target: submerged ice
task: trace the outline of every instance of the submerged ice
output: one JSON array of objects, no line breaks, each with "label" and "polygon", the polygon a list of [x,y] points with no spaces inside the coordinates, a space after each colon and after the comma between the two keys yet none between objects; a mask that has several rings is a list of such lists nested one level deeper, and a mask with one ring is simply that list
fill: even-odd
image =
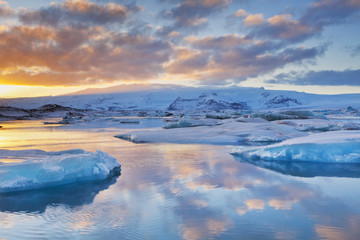
[{"label": "submerged ice", "polygon": [[95,153],[86,151],[80,150],[72,150],[57,152],[47,152],[40,150],[28,150],[20,151],[0,150],[0,159],[19,159],[24,161],[17,163],[4,163],[0,164],[0,192],[9,192],[27,190],[60,185],[78,182],[100,180],[116,175],[120,174],[120,165],[117,160],[106,153],[98,150]]},{"label": "submerged ice", "polygon": [[336,131],[334,132],[329,132],[314,134],[303,137],[295,138],[283,141],[284,142],[263,147],[236,147],[231,154],[244,159],[257,160],[282,161],[299,161],[320,162],[343,163],[360,163],[360,131]]}]

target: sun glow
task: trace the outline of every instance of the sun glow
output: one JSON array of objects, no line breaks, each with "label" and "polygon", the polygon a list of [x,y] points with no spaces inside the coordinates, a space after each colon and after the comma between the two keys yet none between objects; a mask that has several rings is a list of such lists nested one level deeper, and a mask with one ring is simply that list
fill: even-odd
[{"label": "sun glow", "polygon": [[0,97],[5,97],[11,93],[16,87],[17,86],[5,85],[0,85]]},{"label": "sun glow", "polygon": [[8,98],[29,97],[50,96],[65,94],[81,90],[85,88],[87,86],[79,87],[52,87],[32,86],[10,85],[0,85],[0,98]]}]

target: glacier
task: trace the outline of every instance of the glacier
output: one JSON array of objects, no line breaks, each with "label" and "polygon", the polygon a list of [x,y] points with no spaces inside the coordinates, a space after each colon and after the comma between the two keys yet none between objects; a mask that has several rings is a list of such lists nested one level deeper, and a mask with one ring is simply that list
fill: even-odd
[{"label": "glacier", "polygon": [[280,143],[262,147],[237,147],[233,149],[232,154],[237,157],[244,159],[254,160],[275,161],[297,161],[312,162],[335,163],[360,163],[360,131],[352,131],[338,131],[312,134],[307,136],[290,139],[284,141]]},{"label": "glacier", "polygon": [[70,111],[81,114],[88,114],[85,110],[112,111],[156,110],[169,111],[185,111],[192,110],[197,112],[201,111],[224,110],[240,111],[249,110],[287,109],[294,108],[308,109],[345,108],[351,106],[346,113],[351,114],[360,114],[357,110],[360,105],[360,94],[324,95],[311,94],[292,91],[270,90],[262,88],[250,88],[233,86],[224,88],[208,87],[186,87],[174,85],[160,85],[155,88],[150,88],[144,85],[142,90],[134,90],[127,92],[120,91],[115,93],[112,86],[107,93],[98,92],[77,94],[59,96],[9,99],[7,98],[0,98],[0,106],[3,106],[2,112],[6,113],[4,119],[11,117],[15,118],[24,117],[33,117],[37,114],[51,116],[58,115],[62,112]]},{"label": "glacier", "polygon": [[0,163],[0,193],[28,190],[55,186],[79,182],[102,180],[120,174],[121,165],[117,161],[117,160],[106,153],[99,150],[95,152],[89,152],[79,149],[56,152],[47,152],[40,150],[0,150],[0,159],[12,159],[21,160],[21,162],[5,163]]}]

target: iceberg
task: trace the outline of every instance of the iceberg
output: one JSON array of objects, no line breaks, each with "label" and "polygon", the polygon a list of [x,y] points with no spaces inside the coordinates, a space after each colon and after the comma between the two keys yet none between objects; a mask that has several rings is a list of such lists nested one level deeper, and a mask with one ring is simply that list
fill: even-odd
[{"label": "iceberg", "polygon": [[274,121],[276,122],[274,123],[287,125],[295,127],[297,130],[305,132],[325,132],[330,131],[351,130],[360,130],[360,124],[355,122],[347,121],[349,120],[341,121],[328,120],[320,119],[306,119],[304,120],[288,120]]},{"label": "iceberg", "polygon": [[[278,124],[256,119],[254,120],[250,119],[246,122],[243,120],[228,119],[230,120],[223,120],[216,125],[197,126],[195,130],[191,127],[184,127],[184,124],[180,127],[178,123],[162,128],[155,128],[143,130],[128,131],[117,135],[114,137],[124,140],[136,143],[167,143],[190,144],[213,144],[228,145],[251,144],[279,142],[288,139],[308,135],[307,133],[298,131],[294,127],[286,125]],[[197,120],[198,123],[205,120]]]},{"label": "iceberg", "polygon": [[192,119],[181,119],[177,122],[171,122],[167,124],[167,125],[163,127],[164,129],[181,128],[193,127],[206,126],[213,126],[221,124],[220,122],[213,119],[204,119],[200,120]]},{"label": "iceberg", "polygon": [[271,161],[294,161],[317,162],[344,163],[360,163],[360,131],[337,131],[331,132],[319,133],[287,140],[277,144],[270,145],[263,147],[236,147],[232,152],[233,155],[243,159],[247,159],[252,161],[256,160]]},{"label": "iceberg", "polygon": [[120,174],[120,165],[117,160],[106,153],[99,150],[94,153],[85,151],[80,149],[57,152],[47,152],[40,150],[26,150],[20,151],[0,150],[0,159],[12,159],[23,160],[19,163],[4,163],[0,164],[0,193],[28,190],[55,186],[79,182],[102,180]]}]

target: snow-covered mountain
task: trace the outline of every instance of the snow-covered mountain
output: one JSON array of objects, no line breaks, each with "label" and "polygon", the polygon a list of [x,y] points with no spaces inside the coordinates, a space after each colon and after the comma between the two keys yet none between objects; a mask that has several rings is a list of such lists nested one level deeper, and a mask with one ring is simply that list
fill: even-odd
[{"label": "snow-covered mountain", "polygon": [[168,110],[223,110],[227,109],[236,110],[246,110],[250,109],[246,102],[238,101],[226,101],[218,97],[217,93],[213,92],[211,95],[203,94],[196,98],[191,99],[187,99],[179,97],[176,98],[174,102],[173,102],[169,105]]},{"label": "snow-covered mountain", "polygon": [[57,104],[62,106],[80,109],[109,110],[205,110],[260,110],[264,109],[307,108],[344,108],[351,106],[356,109],[360,109],[360,94],[326,95],[319,95],[293,91],[267,90],[263,88],[245,88],[239,87],[217,88],[205,88],[187,87],[172,85],[165,85],[164,87],[158,86],[147,89],[139,87],[133,89],[129,92],[115,92],[101,90],[104,92],[111,92],[102,94],[70,95],[49,97],[24,98],[8,99],[0,99],[0,106],[8,106],[26,109],[35,109],[47,104]]}]

